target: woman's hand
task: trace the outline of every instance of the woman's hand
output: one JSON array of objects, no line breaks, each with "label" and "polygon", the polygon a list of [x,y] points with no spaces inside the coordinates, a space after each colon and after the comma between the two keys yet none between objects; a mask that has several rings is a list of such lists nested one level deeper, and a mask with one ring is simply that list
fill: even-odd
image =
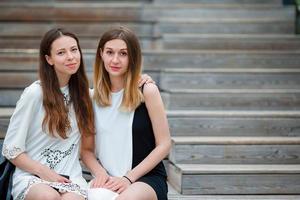
[{"label": "woman's hand", "polygon": [[155,83],[155,81],[147,74],[142,74],[139,80],[139,86],[140,88],[143,84],[147,83],[145,84],[150,83],[156,84]]},{"label": "woman's hand", "polygon": [[131,184],[125,177],[110,177],[109,179],[104,186],[104,188],[108,189],[120,194],[121,193],[128,188]]},{"label": "woman's hand", "polygon": [[40,178],[47,181],[54,182],[66,183],[70,183],[72,182],[68,179],[58,174],[53,170],[51,170],[48,166],[42,165],[44,166],[41,166],[40,172],[37,174],[39,177]]},{"label": "woman's hand", "polygon": [[97,174],[95,178],[92,180],[91,184],[91,188],[95,188],[104,187],[105,183],[109,180],[109,175],[104,171],[102,172]]}]

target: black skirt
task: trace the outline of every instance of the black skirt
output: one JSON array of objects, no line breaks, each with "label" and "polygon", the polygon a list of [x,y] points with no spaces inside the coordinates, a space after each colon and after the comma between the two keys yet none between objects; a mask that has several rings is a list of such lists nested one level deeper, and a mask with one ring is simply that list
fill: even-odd
[{"label": "black skirt", "polygon": [[166,178],[158,175],[146,175],[137,180],[136,182],[143,182],[147,184],[153,188],[157,196],[157,199],[160,200],[166,200],[168,199],[167,195],[168,191],[168,187],[167,185]]}]

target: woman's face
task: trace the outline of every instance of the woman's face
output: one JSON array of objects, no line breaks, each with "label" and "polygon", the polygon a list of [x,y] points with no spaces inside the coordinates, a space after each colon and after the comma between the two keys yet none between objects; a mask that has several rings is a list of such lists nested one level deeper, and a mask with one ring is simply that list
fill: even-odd
[{"label": "woman's face", "polygon": [[79,68],[81,55],[76,41],[74,38],[67,36],[62,36],[54,41],[51,46],[51,51],[50,55],[46,55],[46,59],[48,63],[54,67],[55,71],[60,82],[68,82],[72,74],[75,74]]},{"label": "woman's face", "polygon": [[114,39],[105,43],[103,50],[101,52],[102,60],[103,60],[106,71],[109,73],[110,77],[119,77],[124,76],[128,69],[129,60],[128,55],[127,45],[126,44],[123,40],[119,39]]}]

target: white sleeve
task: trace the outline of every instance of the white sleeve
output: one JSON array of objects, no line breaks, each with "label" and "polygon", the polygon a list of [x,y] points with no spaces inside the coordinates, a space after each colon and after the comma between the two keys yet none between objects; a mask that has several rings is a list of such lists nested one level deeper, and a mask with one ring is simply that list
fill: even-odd
[{"label": "white sleeve", "polygon": [[13,114],[10,121],[6,134],[3,145],[2,154],[8,159],[13,159],[23,152],[26,152],[26,140],[29,128],[31,124],[32,119],[36,105],[41,95],[39,94],[40,86],[35,83],[25,89],[17,103]]}]

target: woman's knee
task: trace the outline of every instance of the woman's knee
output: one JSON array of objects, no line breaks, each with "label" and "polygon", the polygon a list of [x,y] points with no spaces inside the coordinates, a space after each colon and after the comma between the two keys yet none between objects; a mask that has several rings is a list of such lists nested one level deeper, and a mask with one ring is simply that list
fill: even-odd
[{"label": "woman's knee", "polygon": [[42,184],[39,184],[32,186],[29,190],[26,196],[25,200],[37,200],[41,199],[46,200],[61,200],[60,194],[54,189],[51,187],[47,185]]},{"label": "woman's knee", "polygon": [[62,197],[61,200],[84,200],[84,197],[80,195],[76,194],[72,192],[67,192],[69,193],[65,193],[60,197]]},{"label": "woman's knee", "polygon": [[147,184],[142,182],[136,182],[129,187],[116,198],[116,200],[157,200],[156,194],[153,188]]}]

